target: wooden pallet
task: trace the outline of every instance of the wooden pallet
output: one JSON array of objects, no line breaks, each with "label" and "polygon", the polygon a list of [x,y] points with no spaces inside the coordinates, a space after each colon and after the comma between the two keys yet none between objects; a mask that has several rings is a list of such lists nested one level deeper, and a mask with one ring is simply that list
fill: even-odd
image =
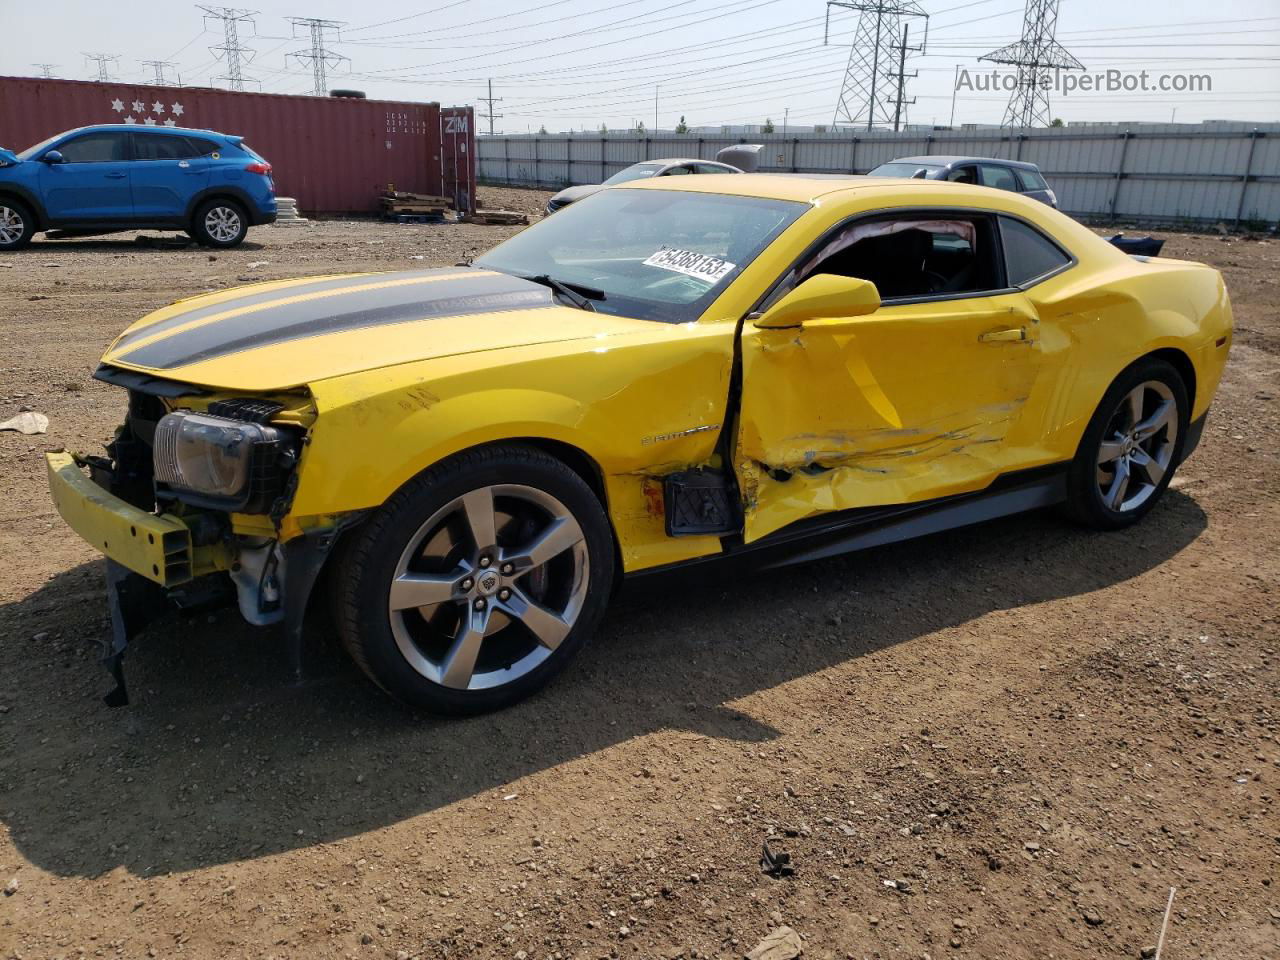
[{"label": "wooden pallet", "polygon": [[526,225],[530,222],[526,214],[505,210],[487,210],[481,209],[470,215],[462,216],[462,221],[468,223],[491,225]]}]

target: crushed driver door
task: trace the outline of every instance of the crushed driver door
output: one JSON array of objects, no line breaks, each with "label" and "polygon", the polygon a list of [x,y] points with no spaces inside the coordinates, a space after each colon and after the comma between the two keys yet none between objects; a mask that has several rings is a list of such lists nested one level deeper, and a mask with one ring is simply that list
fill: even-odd
[{"label": "crushed driver door", "polygon": [[734,464],[742,494],[746,542],[751,542],[800,520],[847,509],[916,502],[983,489],[1018,456],[1005,445],[1031,390],[1040,365],[1039,326],[1034,307],[1021,291],[994,295],[887,305],[836,330],[824,330],[822,320],[791,329],[758,329],[748,320],[743,331],[742,403]]}]

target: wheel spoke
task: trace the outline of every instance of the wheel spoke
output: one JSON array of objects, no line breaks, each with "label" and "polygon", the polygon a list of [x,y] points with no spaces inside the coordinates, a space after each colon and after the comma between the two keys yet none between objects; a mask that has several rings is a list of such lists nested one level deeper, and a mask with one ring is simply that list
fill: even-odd
[{"label": "wheel spoke", "polygon": [[484,638],[488,617],[488,611],[477,611],[466,608],[451,646],[441,665],[441,684],[457,689],[466,689],[470,683]]},{"label": "wheel spoke", "polygon": [[1134,433],[1137,440],[1141,442],[1150,439],[1173,421],[1175,405],[1172,401],[1166,401],[1149,417],[1135,426]]},{"label": "wheel spoke", "polygon": [[1126,399],[1126,403],[1129,417],[1128,424],[1131,431],[1142,420],[1143,404],[1145,393],[1145,385],[1141,385],[1130,392]]},{"label": "wheel spoke", "polygon": [[1157,459],[1141,448],[1136,448],[1131,455],[1132,462],[1142,469],[1147,476],[1150,483],[1154,485],[1159,485],[1165,473],[1165,468],[1159,463]]},{"label": "wheel spoke", "polygon": [[457,577],[453,575],[430,575],[406,573],[395,579],[392,583],[390,594],[390,608],[396,611],[431,605],[447,601],[453,598]]},{"label": "wheel spoke", "polygon": [[1110,463],[1120,458],[1124,453],[1124,442],[1117,440],[1111,440],[1101,442],[1097,459],[1097,464],[1105,464]]},{"label": "wheel spoke", "polygon": [[1128,458],[1117,460],[1114,479],[1104,498],[1107,505],[1110,509],[1117,511],[1121,509],[1128,486],[1130,475],[1129,463]]},{"label": "wheel spoke", "polygon": [[467,493],[462,499],[463,511],[475,549],[479,551],[487,550],[496,545],[495,512],[492,489],[485,487]]},{"label": "wheel spoke", "polygon": [[505,604],[506,609],[529,629],[543,646],[554,651],[569,633],[572,625],[553,612],[531,601],[520,590],[514,590],[510,598]]},{"label": "wheel spoke", "polygon": [[540,566],[581,542],[584,538],[581,528],[571,516],[562,516],[555,519],[538,537],[506,559],[514,563],[519,570],[526,571]]}]

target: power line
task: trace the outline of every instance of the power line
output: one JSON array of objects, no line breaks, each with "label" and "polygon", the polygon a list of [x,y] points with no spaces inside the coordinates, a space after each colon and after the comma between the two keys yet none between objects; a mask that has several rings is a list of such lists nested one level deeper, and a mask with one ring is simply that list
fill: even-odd
[{"label": "power line", "polygon": [[488,120],[489,136],[494,136],[494,120],[504,116],[500,114],[494,114],[493,110],[495,102],[501,102],[503,98],[494,98],[492,90],[492,79],[488,81],[488,97],[476,98],[483,102],[487,103],[488,108],[486,113],[480,114]]},{"label": "power line", "polygon": [[286,60],[291,56],[301,63],[310,61],[313,77],[313,93],[317,96],[327,96],[328,90],[326,70],[330,65],[335,67],[344,61],[350,62],[348,57],[327,49],[325,45],[326,31],[334,31],[339,33],[344,22],[314,18],[293,17],[289,19],[293,26],[295,35],[300,27],[307,27],[311,42],[311,48],[292,52],[286,55]]},{"label": "power line", "polygon": [[141,61],[144,67],[152,67],[155,75],[154,84],[158,86],[169,86],[174,85],[165,78],[165,69],[168,67],[177,67],[176,63],[172,61],[153,60]]},{"label": "power line", "polygon": [[1016,85],[1010,97],[1001,125],[1007,127],[1049,126],[1050,122],[1049,88],[1050,70],[1084,69],[1084,65],[1055,40],[1059,0],[1026,0],[1021,39],[982,56],[978,60],[1011,65],[1017,68]]},{"label": "power line", "polygon": [[110,54],[96,53],[83,53],[85,60],[94,62],[97,67],[97,74],[95,79],[101,82],[109,82],[114,79],[109,69],[109,65],[118,64],[119,56]]},{"label": "power line", "polygon": [[216,58],[226,63],[226,74],[212,79],[227,81],[229,89],[243,92],[245,80],[242,74],[242,63],[252,62],[256,52],[242,44],[239,38],[239,26],[243,23],[250,25],[256,34],[255,11],[240,8],[203,6],[197,7],[205,12],[206,27],[210,19],[222,21],[224,40],[222,45],[209,48]]}]

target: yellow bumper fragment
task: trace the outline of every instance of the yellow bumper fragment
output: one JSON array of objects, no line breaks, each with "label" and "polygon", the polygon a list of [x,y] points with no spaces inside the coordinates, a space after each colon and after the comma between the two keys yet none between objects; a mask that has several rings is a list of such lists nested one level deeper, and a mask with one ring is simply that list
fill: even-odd
[{"label": "yellow bumper fragment", "polygon": [[78,535],[114,561],[166,588],[192,580],[196,566],[189,529],[176,518],[147,513],[110,494],[87,477],[69,453],[46,454],[50,492],[60,516]]}]

